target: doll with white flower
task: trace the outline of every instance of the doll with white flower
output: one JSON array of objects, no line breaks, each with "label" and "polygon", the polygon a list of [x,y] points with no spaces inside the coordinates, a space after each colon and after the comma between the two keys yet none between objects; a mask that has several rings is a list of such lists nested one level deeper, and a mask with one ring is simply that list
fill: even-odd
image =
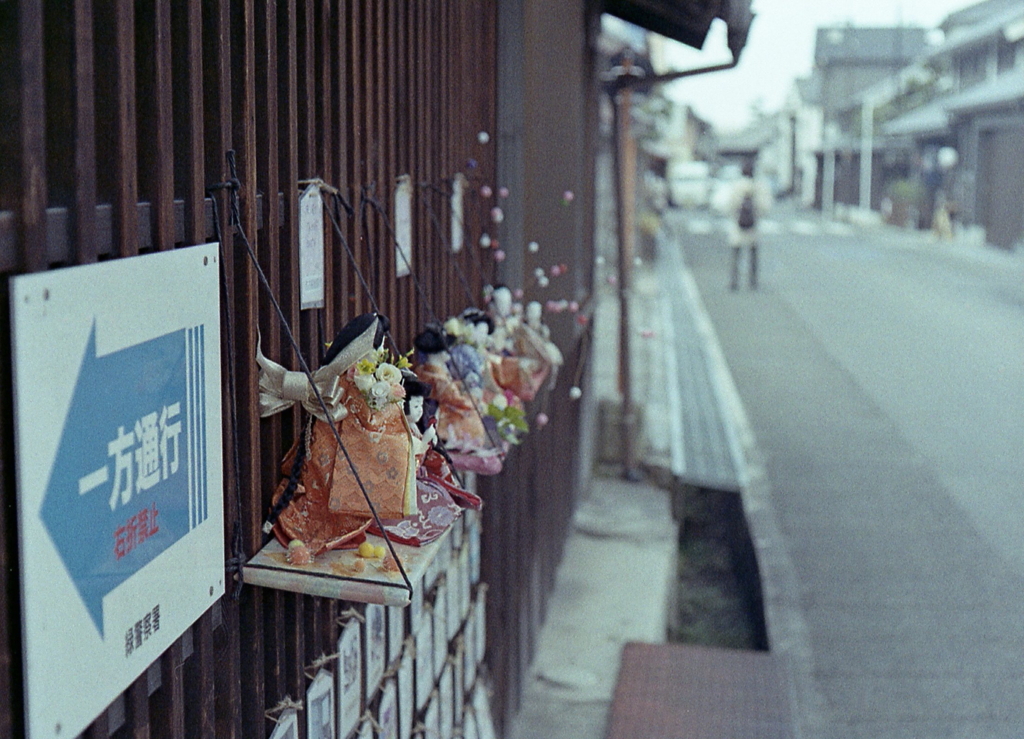
[{"label": "doll with white flower", "polygon": [[322,367],[312,375],[316,393],[304,373],[290,372],[258,353],[257,360],[260,365],[261,415],[267,416],[299,403],[310,414],[304,430],[286,456],[281,469],[285,476],[275,493],[270,520],[274,533],[285,546],[298,539],[313,556],[329,549],[357,547],[373,518],[363,490],[381,517],[400,518],[415,513],[417,503],[415,479],[416,466],[410,429],[403,410],[404,391],[401,370],[404,358],[393,359],[382,346],[389,324],[385,316],[366,314],[350,321],[331,345]]}]

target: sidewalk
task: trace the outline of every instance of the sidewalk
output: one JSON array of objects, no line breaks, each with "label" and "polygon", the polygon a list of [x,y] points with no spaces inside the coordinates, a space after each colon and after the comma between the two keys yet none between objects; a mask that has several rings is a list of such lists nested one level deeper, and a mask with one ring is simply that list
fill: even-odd
[{"label": "sidewalk", "polygon": [[[605,734],[608,711],[617,678],[622,646],[629,641],[664,643],[669,609],[675,586],[678,530],[671,514],[669,493],[650,482],[631,483],[615,477],[596,476],[577,509],[559,569],[519,712],[508,733],[508,739],[601,739]],[[594,402],[617,401],[617,290],[603,281],[597,291],[594,343],[591,355]],[[664,366],[653,356],[654,344],[638,340],[632,366],[650,378],[637,382],[644,394],[637,396],[649,417],[652,412],[650,387],[665,388]],[[664,450],[654,451],[655,464],[664,464]],[[657,298],[640,290],[639,303]],[[638,316],[647,312],[637,304]],[[642,275],[639,284],[650,280]]]}]

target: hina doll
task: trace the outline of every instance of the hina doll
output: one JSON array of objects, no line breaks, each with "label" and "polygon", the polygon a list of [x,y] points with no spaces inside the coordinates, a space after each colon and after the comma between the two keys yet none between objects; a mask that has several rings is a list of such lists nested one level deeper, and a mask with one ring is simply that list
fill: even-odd
[{"label": "hina doll", "polygon": [[502,373],[503,358],[491,350],[491,337],[495,324],[489,315],[475,308],[468,308],[456,319],[451,319],[445,324],[455,332],[456,342],[450,351],[455,371],[463,376],[478,377],[485,406],[485,417],[492,419],[503,446],[518,444],[528,429],[525,419],[525,409],[523,399],[510,387],[503,387],[498,380]]},{"label": "hina doll", "polygon": [[551,370],[550,363],[543,361],[529,343],[522,340],[527,329],[523,326],[521,318],[514,309],[512,291],[507,287],[499,284],[492,292],[489,306],[491,317],[495,326],[492,336],[492,346],[497,358],[494,362],[492,373],[497,384],[524,401],[533,401]]},{"label": "hina doll", "polygon": [[524,320],[519,323],[512,339],[517,355],[534,358],[544,366],[544,374],[550,374],[550,386],[554,385],[557,379],[557,372],[564,363],[564,358],[559,348],[550,338],[550,330],[542,321],[542,305],[536,301],[532,301],[526,305]]},{"label": "hina doll", "polygon": [[501,452],[497,438],[485,425],[486,405],[482,402],[483,392],[482,379],[478,373],[473,377],[456,379],[452,372],[449,349],[452,345],[451,337],[439,326],[430,326],[415,338],[414,344],[421,358],[415,368],[416,377],[432,386],[432,396],[438,405],[436,417],[436,432],[449,452],[455,468],[486,474],[495,474],[501,470]]},{"label": "hina doll", "polygon": [[409,545],[418,546],[434,541],[452,525],[466,506],[479,510],[483,502],[479,497],[465,490],[458,484],[444,456],[435,447],[436,432],[434,420],[424,416],[424,405],[432,387],[413,376],[405,379],[404,386],[406,390],[405,413],[413,434],[413,446],[420,461],[416,476],[417,496],[417,513],[398,519],[382,519],[383,530],[372,523],[369,532],[387,536],[393,540]]},{"label": "hina doll", "polygon": [[380,517],[399,518],[416,513],[415,459],[411,431],[403,409],[404,391],[401,371],[383,346],[389,323],[384,315],[366,314],[350,321],[332,343],[321,368],[313,374],[313,381],[325,404],[321,405],[304,373],[290,372],[259,353],[261,414],[264,418],[299,402],[310,415],[303,433],[284,458],[282,471],[285,476],[274,495],[271,519],[275,536],[286,546],[299,539],[312,556],[327,550],[357,546],[372,520],[368,497]]}]

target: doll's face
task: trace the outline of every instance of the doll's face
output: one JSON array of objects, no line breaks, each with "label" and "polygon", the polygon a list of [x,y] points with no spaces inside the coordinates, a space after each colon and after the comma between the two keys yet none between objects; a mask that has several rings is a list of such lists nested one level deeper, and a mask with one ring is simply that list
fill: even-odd
[{"label": "doll's face", "polygon": [[537,301],[531,301],[526,308],[526,317],[528,322],[532,325],[540,323],[542,310],[541,304]]},{"label": "doll's face", "polygon": [[499,316],[506,317],[511,314],[512,306],[512,292],[506,287],[500,287],[493,292],[492,299],[495,310]]},{"label": "doll's face", "polygon": [[408,420],[411,424],[415,424],[422,418],[424,405],[424,398],[421,396],[411,396],[408,400],[408,411],[406,415]]},{"label": "doll's face", "polygon": [[487,322],[482,321],[475,324],[472,326],[474,342],[478,345],[484,345],[487,343],[489,334]]}]

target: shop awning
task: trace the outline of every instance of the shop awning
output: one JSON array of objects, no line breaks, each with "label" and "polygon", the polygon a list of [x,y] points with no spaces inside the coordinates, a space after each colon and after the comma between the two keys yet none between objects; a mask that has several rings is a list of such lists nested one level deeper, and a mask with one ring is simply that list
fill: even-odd
[{"label": "shop awning", "polygon": [[728,45],[736,59],[745,45],[752,17],[750,6],[751,0],[605,0],[604,11],[651,31],[696,48],[701,48],[714,19],[719,18],[726,22],[728,30]]}]

